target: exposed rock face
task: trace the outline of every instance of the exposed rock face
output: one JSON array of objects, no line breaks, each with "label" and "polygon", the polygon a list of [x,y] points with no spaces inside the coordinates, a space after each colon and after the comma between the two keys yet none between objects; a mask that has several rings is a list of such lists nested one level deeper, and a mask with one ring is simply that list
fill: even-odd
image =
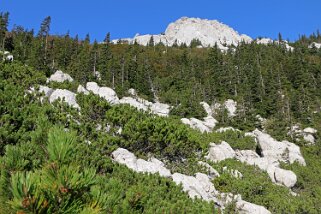
[{"label": "exposed rock face", "polygon": [[198,198],[202,199],[206,201],[213,201],[218,202],[217,198],[214,196],[218,194],[218,193],[215,189],[212,183],[208,177],[207,175],[200,173],[196,173],[195,177],[182,174],[178,173],[174,173],[172,176],[173,181],[178,185],[182,183],[183,191],[187,192],[190,197],[193,198]]},{"label": "exposed rock face", "polygon": [[5,52],[1,51],[0,52],[0,56],[2,56],[2,60],[5,61],[12,62],[14,58],[13,55],[11,55],[9,51],[3,51]]},{"label": "exposed rock face", "polygon": [[63,89],[57,89],[50,95],[49,100],[51,104],[53,102],[60,98],[62,100],[63,100],[69,105],[75,108],[80,109],[80,106],[77,104],[76,99],[76,94],[70,91]]},{"label": "exposed rock face", "polygon": [[[76,94],[68,90],[62,89],[53,89],[46,86],[44,86],[40,85],[39,88],[38,92],[43,93],[45,97],[48,97],[50,103],[51,103],[59,99],[63,100],[65,102],[70,106],[75,108],[80,109],[80,106],[77,104],[76,99]],[[34,88],[31,88],[29,91],[31,94],[34,90]],[[40,100],[42,101],[44,97],[41,97]]]},{"label": "exposed rock face", "polygon": [[218,129],[217,128],[216,132],[221,133],[228,131],[236,131],[240,132],[241,131],[232,127],[222,127]]},{"label": "exposed rock face", "polygon": [[153,103],[150,107],[150,110],[155,114],[159,115],[160,116],[168,116],[170,111],[170,107],[171,108],[168,104],[161,103],[159,102],[155,102],[157,103]]},{"label": "exposed rock face", "polygon": [[211,132],[211,128],[209,126],[205,125],[205,121],[202,121],[198,119],[194,118],[189,119],[185,118],[182,118],[181,120],[183,124],[189,125],[191,128],[196,129],[203,133],[206,132]]},{"label": "exposed rock face", "polygon": [[258,44],[268,45],[271,44],[275,44],[280,45],[278,44],[284,45],[287,50],[288,51],[292,51],[295,49],[287,43],[289,42],[285,40],[284,40],[280,42],[281,41],[275,41],[269,38],[264,38],[260,39],[257,39],[256,42]]},{"label": "exposed rock face", "polygon": [[313,48],[314,47],[318,49],[320,49],[321,47],[321,43],[319,43],[313,42],[310,46],[309,44],[309,48]]},{"label": "exposed rock face", "polygon": [[201,102],[200,104],[202,105],[208,116],[203,118],[203,121],[195,118],[189,118],[191,119],[185,118],[183,118],[181,119],[182,123],[183,123],[190,126],[191,128],[196,129],[203,133],[206,132],[211,132],[218,122],[212,115],[213,113],[210,106],[205,102]]},{"label": "exposed rock face", "polygon": [[214,162],[219,162],[226,159],[233,158],[235,157],[235,152],[230,146],[227,142],[223,141],[222,140],[221,144],[216,144],[212,143],[210,144],[209,153],[205,158],[210,160]]},{"label": "exposed rock face", "polygon": [[249,150],[243,150],[239,151],[236,151],[236,159],[240,160],[241,162],[246,163],[250,165],[256,166],[262,170],[267,172],[272,182],[280,184],[285,186],[289,188],[293,187],[297,181],[297,177],[296,176],[293,172],[288,170],[282,169],[279,166],[279,161],[276,159],[265,157],[261,157],[253,151]]},{"label": "exposed rock face", "polygon": [[39,87],[39,91],[40,93],[44,93],[46,97],[48,97],[53,93],[54,89],[50,88],[49,87],[40,85]]},{"label": "exposed rock face", "polygon": [[310,144],[315,144],[315,135],[317,132],[317,130],[313,128],[309,127],[306,128],[302,130],[299,124],[295,124],[297,125],[292,126],[290,132],[289,130],[288,135],[296,137],[298,140],[301,137],[303,137],[304,140]]},{"label": "exposed rock face", "polygon": [[237,106],[237,102],[231,99],[227,99],[229,100],[225,101],[224,105],[225,107],[228,111],[228,116],[233,117],[236,115]]},{"label": "exposed rock face", "polygon": [[197,163],[201,166],[202,166],[206,168],[208,172],[208,176],[211,178],[219,177],[221,175],[216,171],[218,170],[216,170],[211,166],[207,163],[202,161],[200,161]]},{"label": "exposed rock face", "polygon": [[7,55],[6,57],[6,61],[8,61],[12,62],[14,59],[13,55]]},{"label": "exposed rock face", "polygon": [[97,83],[93,82],[88,82],[86,85],[87,90],[92,92],[97,95],[98,95],[106,100],[112,104],[128,104],[138,109],[138,110],[149,111],[154,114],[156,114],[160,116],[168,116],[171,108],[169,105],[157,102],[153,103],[138,97],[136,97],[136,91],[133,89],[129,89],[129,93],[133,94],[134,97],[124,97],[121,99],[118,98],[116,93],[113,89],[106,87],[99,87]]},{"label": "exposed rock face", "polygon": [[[171,46],[176,43],[177,45],[184,44],[189,45],[193,39],[197,39],[201,42],[203,47],[214,46],[216,43],[220,49],[225,50],[227,49],[226,45],[228,46],[233,45],[237,46],[241,41],[245,41],[245,42],[249,43],[253,40],[251,38],[245,35],[241,35],[226,25],[219,22],[215,20],[210,20],[204,19],[183,17],[170,24],[167,28],[164,35],[137,35],[132,39],[126,39],[126,42],[132,44],[136,41],[138,44],[146,46],[150,41],[152,36],[155,44],[162,43],[168,46]],[[119,40],[113,40],[112,43],[117,43]]]},{"label": "exposed rock face", "polygon": [[[144,172],[153,174],[158,173],[164,177],[170,177],[178,185],[182,184],[183,191],[187,192],[190,198],[198,198],[207,201],[211,201],[215,202],[215,204],[224,209],[227,204],[233,201],[237,201],[236,207],[238,211],[239,209],[242,213],[251,214],[261,213],[264,214],[270,214],[270,212],[263,207],[258,205],[253,204],[242,200],[240,195],[234,195],[230,193],[219,193],[215,188],[209,176],[205,174],[201,173],[196,173],[195,176],[190,176],[178,173],[171,174],[169,170],[165,168],[164,164],[160,161],[154,158],[152,158],[148,161],[137,159],[134,154],[125,149],[120,148],[112,152],[113,160],[121,164],[125,165],[129,168],[137,172]],[[205,166],[209,165],[201,161],[200,164]]]},{"label": "exposed rock face", "polygon": [[262,206],[257,205],[252,203],[247,202],[243,200],[238,200],[236,203],[236,207],[238,211],[239,214],[271,214],[271,212],[267,210],[267,209]]},{"label": "exposed rock face", "polygon": [[93,82],[88,82],[86,85],[87,90],[90,91],[99,96],[107,101],[112,104],[117,104],[119,103],[119,99],[115,91],[112,89],[108,87],[99,87],[97,83]]},{"label": "exposed rock face", "polygon": [[65,81],[72,82],[73,82],[73,78],[68,74],[66,74],[60,70],[57,70],[54,74],[53,73],[47,81],[50,82],[60,82],[60,83]]},{"label": "exposed rock face", "polygon": [[201,106],[202,105],[208,116],[212,116],[213,112],[209,104],[205,102],[200,102]]},{"label": "exposed rock face", "polygon": [[295,185],[297,181],[297,177],[292,171],[279,168],[276,167],[274,173],[275,180],[276,182],[281,184],[285,186],[290,188],[294,186]]},{"label": "exposed rock face", "polygon": [[169,170],[165,168],[164,164],[160,161],[154,158],[153,158],[148,161],[146,161],[142,159],[137,159],[135,155],[127,150],[125,149],[120,148],[116,150],[112,153],[112,154],[114,161],[118,162],[118,163],[126,165],[129,168],[137,172],[145,172],[153,174],[158,173],[159,173],[160,176],[165,177],[171,177],[171,174]]},{"label": "exposed rock face", "polygon": [[119,102],[122,104],[129,104],[129,105],[134,107],[138,109],[138,110],[142,110],[147,111],[148,109],[148,107],[143,104],[139,102],[134,98],[130,97],[123,97]]},{"label": "exposed rock face", "polygon": [[85,95],[89,95],[89,91],[85,89],[82,85],[79,85],[77,89],[77,93],[84,93]]},{"label": "exposed rock face", "polygon": [[101,73],[99,71],[95,71],[93,72],[95,77],[97,78],[95,79],[101,80]]},{"label": "exposed rock face", "polygon": [[258,143],[262,151],[263,158],[264,157],[268,157],[266,158],[274,159],[285,162],[293,163],[297,161],[302,165],[306,165],[305,161],[300,151],[300,147],[294,144],[287,141],[283,141],[281,142],[274,139],[268,134],[262,132],[256,129],[256,130],[252,132],[256,135]]}]

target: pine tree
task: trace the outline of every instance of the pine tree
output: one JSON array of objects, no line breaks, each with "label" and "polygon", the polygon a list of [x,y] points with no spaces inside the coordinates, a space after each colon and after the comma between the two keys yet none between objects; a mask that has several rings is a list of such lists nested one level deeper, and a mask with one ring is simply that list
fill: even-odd
[{"label": "pine tree", "polygon": [[152,37],[151,35],[149,42],[148,41],[148,46],[153,47],[155,46],[154,39],[153,35]]},{"label": "pine tree", "polygon": [[0,46],[3,51],[5,47],[6,32],[8,31],[7,26],[8,28],[9,18],[9,13],[7,12],[3,13],[0,13],[0,41],[1,46]]},{"label": "pine tree", "polygon": [[48,42],[50,29],[51,21],[51,17],[49,16],[42,21],[39,32],[38,33],[38,38],[40,41],[40,47],[37,48],[36,56],[39,58],[39,62],[38,67],[41,69],[48,70],[48,66],[50,62],[48,60]]},{"label": "pine tree", "polygon": [[105,37],[103,46],[101,52],[100,59],[98,63],[98,68],[101,74],[102,78],[103,81],[107,84],[109,84],[112,78],[111,73],[111,62],[113,58],[113,55],[111,51],[110,42],[110,33],[107,33]]}]

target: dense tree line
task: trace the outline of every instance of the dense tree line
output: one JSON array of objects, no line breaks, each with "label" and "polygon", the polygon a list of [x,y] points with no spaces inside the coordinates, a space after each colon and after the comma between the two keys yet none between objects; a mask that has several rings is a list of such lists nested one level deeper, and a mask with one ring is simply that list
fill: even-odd
[{"label": "dense tree line", "polygon": [[199,41],[195,40],[190,47],[166,47],[162,44],[144,47],[136,45],[120,44],[110,44],[110,36],[108,32],[103,43],[91,42],[88,34],[84,40],[80,40],[78,36],[72,37],[67,33],[61,36],[50,35],[51,17],[45,18],[37,34],[20,26],[15,26],[10,33],[6,31],[8,17],[8,13],[2,13],[1,17],[2,29],[0,33],[5,48],[13,53],[16,59],[44,72],[48,75],[58,69],[68,72],[82,84],[92,80],[96,81],[97,71],[102,75],[99,83],[114,88],[121,96],[130,88],[135,88],[140,95],[151,100],[157,99],[175,105],[172,114],[182,116],[193,116],[201,118],[204,114],[199,106],[199,101],[218,102],[231,97],[239,103],[239,114],[242,119],[242,126],[246,129],[246,124],[253,122],[253,117],[259,114],[264,117],[276,117],[285,123],[281,126],[289,126],[297,121],[308,123],[313,122],[314,112],[320,112],[320,88],[321,51],[315,48],[309,49],[308,45],[312,42],[321,42],[321,37],[319,32],[308,37],[302,35],[297,42],[293,43],[294,51],[286,51],[285,45],[272,44],[267,46],[254,43],[248,44],[241,44],[225,53],[221,52],[217,47],[198,49]]}]

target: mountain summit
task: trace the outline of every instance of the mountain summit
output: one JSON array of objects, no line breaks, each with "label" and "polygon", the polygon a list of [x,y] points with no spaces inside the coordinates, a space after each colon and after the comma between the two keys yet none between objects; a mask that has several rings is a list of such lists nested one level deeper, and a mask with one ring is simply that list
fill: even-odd
[{"label": "mountain summit", "polygon": [[[220,49],[226,49],[226,46],[233,45],[237,46],[239,42],[243,41],[248,43],[253,40],[248,36],[243,34],[241,35],[230,27],[216,20],[210,20],[206,19],[194,18],[182,17],[176,21],[169,24],[164,34],[152,35],[141,35],[137,34],[134,38],[130,39],[121,39],[122,41],[127,42],[131,44],[135,42],[141,45],[147,45],[151,41],[151,37],[153,37],[154,43],[157,44],[161,42],[166,45],[171,46],[176,43],[179,45],[183,44],[190,45],[193,39],[199,40],[202,44],[203,47],[214,46],[216,43]],[[113,40],[114,44],[120,40]]]}]

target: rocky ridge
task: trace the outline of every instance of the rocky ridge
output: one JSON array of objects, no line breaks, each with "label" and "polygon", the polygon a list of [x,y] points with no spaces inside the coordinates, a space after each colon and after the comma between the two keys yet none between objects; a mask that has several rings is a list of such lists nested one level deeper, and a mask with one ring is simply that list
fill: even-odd
[{"label": "rocky ridge", "polygon": [[[167,46],[172,46],[175,44],[179,45],[184,44],[189,45],[195,39],[199,40],[202,44],[203,47],[213,47],[216,43],[221,50],[228,50],[227,46],[231,46],[232,45],[236,46],[243,41],[249,43],[253,40],[248,36],[243,34],[241,35],[237,32],[228,26],[215,20],[209,20],[205,19],[195,18],[182,17],[174,22],[169,24],[165,32],[166,33],[155,35],[141,35],[137,34],[134,38],[130,39],[122,39],[120,40],[131,44],[136,42],[141,45],[145,46],[149,44],[152,36],[155,44],[162,43]],[[112,43],[117,43],[119,40],[113,40]]]},{"label": "rocky ridge", "polygon": [[[224,142],[220,144],[210,143],[209,153],[205,158],[210,161],[217,162],[230,158],[234,158],[244,163],[256,166],[262,170],[267,172],[272,182],[291,188],[295,185],[297,178],[295,174],[291,171],[280,168],[280,162],[293,163],[297,161],[300,164],[305,166],[306,164],[298,146],[287,141],[278,141],[274,139],[268,134],[258,130],[255,130],[245,135],[254,137],[261,150],[260,154],[250,150],[233,150],[228,143]],[[137,172],[144,172],[153,174],[158,173],[162,176],[171,178],[178,184],[182,184],[184,190],[192,197],[197,197],[209,201],[213,201],[223,208],[228,201],[235,200],[239,210],[243,209],[244,213],[257,213],[259,209],[263,213],[267,213],[264,208],[244,201],[238,196],[218,193],[210,180],[221,175],[207,163],[201,161],[198,163],[208,169],[208,175],[197,173],[194,177],[176,173],[172,175],[162,162],[154,158],[148,160],[138,159],[131,153],[124,149],[119,149],[113,152],[113,159],[119,163],[124,164],[129,168]],[[119,100],[115,91],[107,87],[99,87],[97,83],[93,82],[88,82],[85,87],[78,85],[77,93],[89,94],[91,92],[99,96],[114,105],[119,104],[128,104],[138,109],[146,111],[163,116],[167,116],[171,107],[166,104],[150,102],[138,97],[134,89],[129,90],[130,97],[124,97]],[[218,107],[218,104],[211,106],[204,102],[201,103],[208,115],[203,121],[192,118],[191,119],[183,118],[182,123],[185,119],[191,127],[203,131],[212,132],[217,122],[212,115]],[[76,101],[76,94],[70,91],[62,89],[52,89],[46,86],[40,86],[38,91],[43,93],[52,102],[60,99],[76,109],[80,108]],[[228,100],[221,106],[227,109],[230,117],[235,116],[237,103],[232,100]],[[73,81],[70,76],[60,72],[56,72],[53,76],[58,78],[50,77],[51,81],[63,82],[66,81]],[[226,169],[232,176],[241,179],[243,175],[239,171],[232,169]],[[240,131],[231,127],[222,127],[215,132],[224,132],[229,130]],[[307,128],[302,131],[305,133],[315,134],[316,130],[311,128]],[[30,92],[36,91],[33,87]],[[257,210],[254,212],[250,212],[251,209]],[[198,191],[197,188],[203,188]]]},{"label": "rocky ridge", "polygon": [[271,214],[268,210],[262,206],[257,205],[243,200],[240,195],[234,195],[230,193],[219,193],[215,188],[211,181],[211,177],[205,174],[201,173],[195,173],[195,176],[190,176],[179,173],[171,174],[169,170],[165,168],[163,163],[157,159],[153,158],[147,161],[141,159],[137,159],[135,155],[127,150],[122,148],[119,148],[112,153],[113,160],[118,163],[125,165],[136,172],[154,174],[158,173],[160,176],[165,177],[171,178],[177,185],[182,185],[183,191],[187,193],[191,199],[198,198],[202,199],[206,201],[212,201],[219,207],[223,209],[229,202],[236,201],[236,208],[240,213],[249,214],[259,213],[260,214]]}]

